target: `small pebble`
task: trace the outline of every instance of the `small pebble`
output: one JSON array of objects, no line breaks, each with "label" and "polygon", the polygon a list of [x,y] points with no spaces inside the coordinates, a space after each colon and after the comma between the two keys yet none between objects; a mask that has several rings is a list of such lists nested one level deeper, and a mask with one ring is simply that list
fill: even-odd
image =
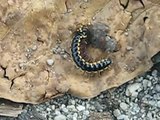
[{"label": "small pebble", "polygon": [[68,109],[66,108],[62,108],[62,111],[66,113],[68,113]]},{"label": "small pebble", "polygon": [[157,92],[160,92],[160,84],[156,84],[155,89]]},{"label": "small pebble", "polygon": [[133,96],[135,97],[139,94],[137,93],[141,90],[140,86],[141,88],[141,84],[139,83],[136,83],[128,85],[127,89],[126,90],[126,96]]},{"label": "small pebble", "polygon": [[68,107],[67,105],[67,109],[71,111],[76,111],[76,109],[74,105],[69,105]]},{"label": "small pebble", "polygon": [[82,111],[85,110],[85,107],[81,105],[79,105],[76,107],[78,111]]},{"label": "small pebble", "polygon": [[116,118],[119,120],[129,120],[128,116],[123,114],[118,117]]},{"label": "small pebble", "polygon": [[61,115],[61,112],[59,110],[55,110],[55,114],[57,115]]},{"label": "small pebble", "polygon": [[157,70],[153,70],[151,74],[152,74],[153,77],[157,77],[158,71]]},{"label": "small pebble", "polygon": [[121,114],[121,113],[119,109],[115,109],[113,112],[113,113],[115,117],[119,117]]},{"label": "small pebble", "polygon": [[55,63],[54,62],[52,59],[48,59],[47,62],[48,65],[51,66]]},{"label": "small pebble", "polygon": [[51,106],[52,110],[55,110],[55,105],[53,105]]},{"label": "small pebble", "polygon": [[37,45],[34,45],[32,48],[33,51],[36,51],[37,49]]},{"label": "small pebble", "polygon": [[54,120],[66,120],[66,116],[62,115],[59,115],[55,117]]},{"label": "small pebble", "polygon": [[121,105],[120,106],[122,110],[126,111],[128,108],[129,107],[128,104],[127,104],[123,102],[119,104]]}]

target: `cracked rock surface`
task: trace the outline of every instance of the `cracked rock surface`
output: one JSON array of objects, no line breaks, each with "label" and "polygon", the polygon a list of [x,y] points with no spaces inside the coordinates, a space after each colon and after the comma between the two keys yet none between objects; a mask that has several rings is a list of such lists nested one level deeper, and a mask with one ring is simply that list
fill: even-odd
[{"label": "cracked rock surface", "polygon": [[[83,98],[91,98],[103,91],[110,88],[117,87],[130,80],[152,67],[153,64],[151,60],[152,56],[153,56],[160,51],[160,42],[159,38],[160,30],[160,10],[159,3],[154,0],[131,0],[128,4],[124,1],[112,0],[102,0],[99,2],[96,0],[89,1],[63,0],[58,1],[54,0],[6,0],[1,0],[0,3],[0,80],[0,97],[17,102],[30,103],[40,103],[54,97],[64,94],[66,91],[74,95]],[[113,63],[109,69],[102,72],[101,76],[95,75],[90,77],[89,74],[83,74],[83,72],[76,68],[71,56],[70,46],[71,44],[73,34],[79,24],[87,24],[88,22],[92,24],[100,22],[109,26],[109,31],[107,34],[115,39],[119,49],[115,52],[111,52],[109,55],[113,62]],[[136,91],[128,88],[128,95],[132,91],[134,96],[137,96]],[[103,56],[109,56],[104,53],[103,52]],[[97,51],[93,50],[96,56]],[[135,87],[138,89],[139,86]]]},{"label": "cracked rock surface", "polygon": [[[69,94],[66,94],[63,96],[55,98],[41,104],[35,105],[27,105],[25,106],[23,111],[17,118],[5,117],[0,117],[0,119],[5,120],[159,120],[160,118],[160,69],[159,72],[157,68],[143,74],[132,80],[115,89],[105,91],[96,97],[89,100],[90,99],[81,99],[73,96]],[[159,67],[160,67],[160,65],[155,65]],[[127,94],[129,90],[130,94]]]}]

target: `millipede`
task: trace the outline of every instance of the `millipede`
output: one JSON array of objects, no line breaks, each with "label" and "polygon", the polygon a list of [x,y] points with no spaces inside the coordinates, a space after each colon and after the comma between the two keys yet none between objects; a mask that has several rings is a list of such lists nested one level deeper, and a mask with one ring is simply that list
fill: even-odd
[{"label": "millipede", "polygon": [[88,45],[89,44],[90,34],[90,32],[87,26],[83,26],[81,27],[76,31],[72,41],[71,48],[71,49],[73,60],[77,66],[83,70],[84,71],[89,72],[93,72],[102,71],[107,68],[108,68],[111,63],[112,63],[111,59],[107,58],[108,59],[103,59],[96,62],[89,62],[84,59],[85,58],[81,56],[81,49],[80,45],[85,41]]}]

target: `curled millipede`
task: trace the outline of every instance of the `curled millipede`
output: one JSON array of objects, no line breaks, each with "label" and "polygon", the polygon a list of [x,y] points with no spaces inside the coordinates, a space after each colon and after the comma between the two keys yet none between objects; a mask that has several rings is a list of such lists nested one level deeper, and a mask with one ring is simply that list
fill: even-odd
[{"label": "curled millipede", "polygon": [[88,72],[92,72],[101,71],[107,68],[108,68],[108,66],[113,62],[109,59],[103,59],[99,61],[95,62],[87,62],[81,55],[80,46],[83,41],[87,42],[87,44],[89,43],[90,33],[89,29],[86,27],[84,26],[82,27],[78,30],[76,32],[74,37],[72,41],[71,48],[72,55],[73,59],[77,66],[83,70]]}]

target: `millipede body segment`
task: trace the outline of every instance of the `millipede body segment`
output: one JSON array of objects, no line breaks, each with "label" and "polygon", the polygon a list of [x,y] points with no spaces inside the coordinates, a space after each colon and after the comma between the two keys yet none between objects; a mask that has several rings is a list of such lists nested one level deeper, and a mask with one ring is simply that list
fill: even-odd
[{"label": "millipede body segment", "polygon": [[76,32],[74,37],[72,41],[71,48],[72,56],[74,61],[78,67],[85,71],[90,72],[102,71],[102,70],[107,68],[112,62],[110,59],[103,59],[99,61],[95,62],[88,62],[81,56],[81,52],[80,48],[81,50],[80,46],[83,41],[86,41],[84,42],[89,43],[90,33],[89,29],[86,27],[84,26],[82,27],[78,30]]}]

